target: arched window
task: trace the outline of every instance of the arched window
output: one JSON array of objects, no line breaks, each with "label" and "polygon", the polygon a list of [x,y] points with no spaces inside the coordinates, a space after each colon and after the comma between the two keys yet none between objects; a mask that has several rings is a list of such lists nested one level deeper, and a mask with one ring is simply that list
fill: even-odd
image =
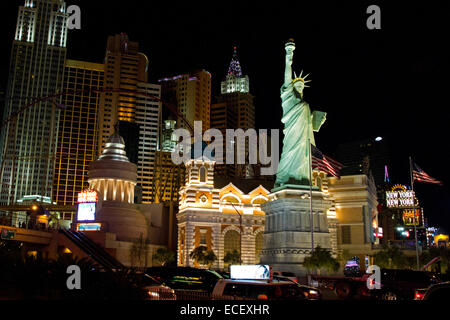
[{"label": "arched window", "polygon": [[316,179],[316,186],[319,187],[320,191],[322,188],[322,178],[319,176],[317,176]]},{"label": "arched window", "polygon": [[261,232],[257,234],[255,238],[255,264],[259,264],[260,260],[260,255],[262,250],[263,242],[263,232]]},{"label": "arched window", "polygon": [[228,231],[227,231],[224,237],[224,255],[225,255],[229,252],[233,252],[233,250],[238,250],[236,251],[240,252],[240,233],[234,230],[230,230]]},{"label": "arched window", "polygon": [[227,197],[223,198],[223,202],[239,203],[239,201],[236,197],[229,195],[231,196],[225,196]]},{"label": "arched window", "polygon": [[262,197],[259,197],[255,199],[252,202],[252,204],[262,204],[267,202],[267,200]]},{"label": "arched window", "polygon": [[206,168],[202,166],[199,170],[200,182],[206,182]]}]

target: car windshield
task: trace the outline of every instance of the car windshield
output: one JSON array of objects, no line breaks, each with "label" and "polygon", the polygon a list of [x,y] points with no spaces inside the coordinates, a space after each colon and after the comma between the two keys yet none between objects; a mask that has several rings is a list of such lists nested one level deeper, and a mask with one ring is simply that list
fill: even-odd
[{"label": "car windshield", "polygon": [[139,274],[137,277],[138,280],[141,285],[146,286],[155,286],[163,284],[154,278],[146,274]]}]

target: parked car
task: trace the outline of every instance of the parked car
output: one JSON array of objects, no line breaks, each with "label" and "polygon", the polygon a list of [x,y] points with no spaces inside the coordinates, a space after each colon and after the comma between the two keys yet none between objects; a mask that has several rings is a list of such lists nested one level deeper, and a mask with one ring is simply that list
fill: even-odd
[{"label": "parked car", "polygon": [[148,296],[147,299],[150,300],[176,300],[175,291],[161,282],[150,276],[144,273],[137,273],[134,277],[137,285],[147,291]]},{"label": "parked car", "polygon": [[306,300],[307,298],[305,291],[300,288],[298,284],[288,281],[275,280],[271,281],[261,280],[245,280],[221,279],[217,281],[217,282],[212,293],[212,298],[220,300],[221,299],[254,300]]},{"label": "parked car", "polygon": [[429,286],[428,288],[417,289],[415,295],[415,300],[419,300],[442,301],[450,301],[450,283],[448,280],[447,282],[443,282]]},{"label": "parked car", "polygon": [[146,269],[146,274],[147,274],[162,282],[167,286],[175,290],[186,290],[199,291],[211,293],[218,280],[224,278],[216,272],[211,270],[188,267],[151,267]]},{"label": "parked car", "polygon": [[274,279],[277,280],[291,282],[299,287],[303,292],[306,298],[310,300],[321,300],[322,298],[322,294],[320,290],[314,287],[300,284],[298,282],[291,279],[287,277],[279,276],[274,275]]},{"label": "parked car", "polygon": [[273,271],[273,276],[280,276],[288,278],[293,281],[298,282],[298,278],[297,277],[294,273],[285,271]]},{"label": "parked car", "polygon": [[386,300],[411,300],[415,299],[416,291],[417,289],[426,288],[433,284],[439,283],[441,281],[435,273],[420,271],[396,269],[381,269],[381,289],[370,290],[370,294],[377,299]]}]

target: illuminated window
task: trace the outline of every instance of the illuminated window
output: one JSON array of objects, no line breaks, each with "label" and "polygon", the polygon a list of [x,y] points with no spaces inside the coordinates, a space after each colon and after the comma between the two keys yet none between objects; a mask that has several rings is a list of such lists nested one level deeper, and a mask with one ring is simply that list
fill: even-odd
[{"label": "illuminated window", "polygon": [[343,226],[341,227],[342,235],[342,244],[351,244],[351,226]]},{"label": "illuminated window", "polygon": [[201,167],[200,170],[200,182],[206,182],[206,169],[205,167]]},{"label": "illuminated window", "polygon": [[257,234],[255,238],[255,262],[257,265],[260,261],[260,255],[262,250],[263,242],[263,233],[261,232]]},{"label": "illuminated window", "polygon": [[205,229],[200,229],[200,245],[208,246],[207,245],[206,236],[207,230]]},{"label": "illuminated window", "polygon": [[268,202],[263,198],[261,197],[256,199],[251,203],[254,204],[262,204]]},{"label": "illuminated window", "polygon": [[[228,196],[223,199],[224,202],[239,203],[239,200],[232,196]],[[253,202],[256,203],[256,202],[257,201]]]},{"label": "illuminated window", "polygon": [[230,230],[225,234],[224,239],[224,254],[228,253],[229,252],[233,252],[233,250],[238,250],[236,251],[240,252],[240,233],[234,230]]},{"label": "illuminated window", "polygon": [[321,177],[317,176],[316,179],[316,186],[320,188],[318,189],[322,189],[322,181]]}]

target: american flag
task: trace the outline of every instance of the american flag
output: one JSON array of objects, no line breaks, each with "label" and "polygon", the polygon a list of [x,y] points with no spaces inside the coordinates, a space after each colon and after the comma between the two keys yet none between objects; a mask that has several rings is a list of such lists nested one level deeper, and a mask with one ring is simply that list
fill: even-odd
[{"label": "american flag", "polygon": [[340,170],[344,167],[342,164],[335,160],[325,155],[318,149],[313,145],[311,143],[312,159],[312,166],[313,168],[317,168],[320,170],[339,178],[340,176]]},{"label": "american flag", "polygon": [[430,183],[435,184],[442,185],[443,183],[430,176],[421,169],[418,165],[413,162],[412,161],[413,178],[414,180],[419,182]]}]

